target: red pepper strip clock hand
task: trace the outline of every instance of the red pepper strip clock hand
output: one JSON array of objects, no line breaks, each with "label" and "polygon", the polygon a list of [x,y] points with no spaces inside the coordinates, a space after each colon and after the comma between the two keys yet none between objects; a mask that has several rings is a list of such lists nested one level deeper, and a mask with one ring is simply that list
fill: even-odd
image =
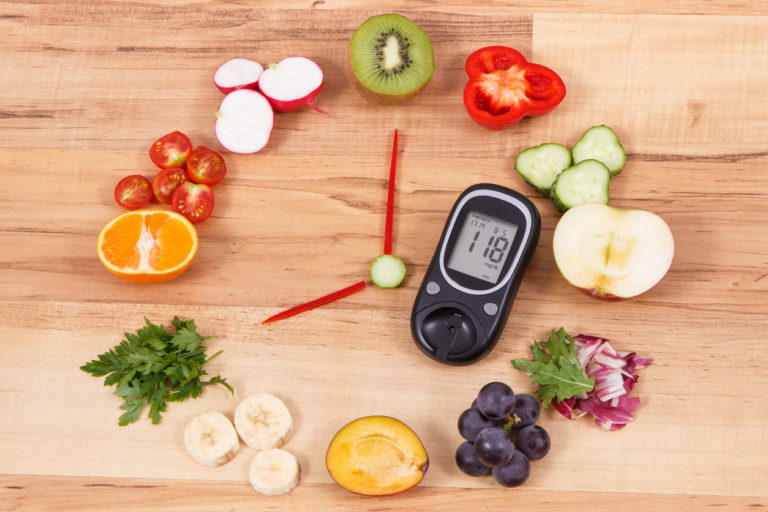
[{"label": "red pepper strip clock hand", "polygon": [[313,309],[347,296],[361,290],[366,287],[365,281],[361,281],[350,286],[319,298],[283,311],[268,318],[261,323],[264,324],[284,319],[298,314],[308,310]]},{"label": "red pepper strip clock hand", "polygon": [[392,237],[393,225],[394,203],[396,164],[398,144],[398,132],[395,128],[391,160],[388,187],[387,204],[385,226],[384,247],[383,254],[388,255],[392,254]]},{"label": "red pepper strip clock hand", "polygon": [[[365,288],[367,282],[361,281],[353,285],[300,305],[290,308],[268,318],[261,323],[265,324],[284,319],[321,306],[352,294]],[[384,243],[384,255],[392,255],[392,239],[396,162],[398,143],[398,137],[397,130],[395,130],[391,160],[387,200]],[[374,279],[378,287],[395,287],[401,282],[405,275],[405,267],[400,260],[393,256],[389,256],[391,260],[396,260],[402,267],[402,276],[396,276],[395,282],[388,286],[383,286]],[[390,275],[391,270],[385,272]]]}]

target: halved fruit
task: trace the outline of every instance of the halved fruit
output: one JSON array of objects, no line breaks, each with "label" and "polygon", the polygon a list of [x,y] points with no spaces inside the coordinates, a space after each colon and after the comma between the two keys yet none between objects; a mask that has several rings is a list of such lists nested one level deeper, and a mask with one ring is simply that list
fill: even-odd
[{"label": "halved fruit", "polygon": [[617,300],[635,297],[647,291],[659,282],[670,268],[674,253],[673,235],[665,221],[655,214],[644,210],[622,210],[599,203],[589,203],[576,206],[568,210],[559,221],[553,234],[553,248],[556,264],[561,273],[569,283],[596,298]]},{"label": "halved fruit", "polygon": [[186,270],[195,256],[198,246],[198,238],[194,226],[180,214],[163,210],[139,210],[123,213],[106,224],[99,234],[97,248],[99,260],[112,273],[128,281],[140,283],[157,283],[173,279]]},{"label": "halved fruit", "polygon": [[394,418],[386,416],[368,416],[353,421],[343,427],[334,437],[329,446],[326,456],[326,466],[332,478],[342,487],[353,493],[372,496],[383,496],[397,494],[412,488],[422,480],[428,468],[428,456],[419,438],[408,426]]},{"label": "halved fruit", "polygon": [[429,82],[434,73],[434,56],[431,41],[419,26],[409,19],[401,15],[392,13],[377,15],[369,18],[356,30],[351,39],[349,48],[350,66],[355,84],[364,97],[377,103],[392,104],[404,101],[418,94]]}]

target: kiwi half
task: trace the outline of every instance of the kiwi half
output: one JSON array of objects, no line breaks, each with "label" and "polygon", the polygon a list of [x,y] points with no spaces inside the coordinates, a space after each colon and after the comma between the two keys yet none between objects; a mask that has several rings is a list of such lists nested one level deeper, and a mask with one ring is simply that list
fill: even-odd
[{"label": "kiwi half", "polygon": [[434,58],[432,45],[430,39],[414,22],[399,14],[385,14],[370,17],[355,31],[350,42],[350,57],[351,69],[361,92],[366,98],[383,103],[398,103],[414,96],[423,89],[432,77],[434,70]]}]

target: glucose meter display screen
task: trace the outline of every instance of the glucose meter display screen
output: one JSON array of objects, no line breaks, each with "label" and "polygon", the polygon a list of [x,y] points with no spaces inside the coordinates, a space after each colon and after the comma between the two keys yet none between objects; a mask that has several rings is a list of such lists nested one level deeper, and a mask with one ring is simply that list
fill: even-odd
[{"label": "glucose meter display screen", "polygon": [[476,211],[469,211],[465,219],[447,263],[448,268],[494,284],[498,282],[502,269],[511,249],[518,226]]}]

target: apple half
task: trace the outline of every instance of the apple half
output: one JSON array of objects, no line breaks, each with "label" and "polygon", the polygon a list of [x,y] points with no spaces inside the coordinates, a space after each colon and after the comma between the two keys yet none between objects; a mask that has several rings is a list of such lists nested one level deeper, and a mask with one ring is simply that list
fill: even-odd
[{"label": "apple half", "polygon": [[352,421],[339,430],[330,443],[326,456],[326,466],[331,476],[341,487],[353,493],[370,496],[383,496],[401,493],[417,485],[423,479],[428,467],[428,456],[420,440],[410,428],[395,418],[384,416],[368,416]]},{"label": "apple half", "polygon": [[654,213],[642,210],[624,210],[597,203],[588,203],[571,208],[561,217],[554,231],[553,242],[554,257],[559,271],[569,283],[595,298],[614,300],[633,298],[646,292],[660,281],[670,268],[674,253],[674,240],[670,229],[663,219]]}]

